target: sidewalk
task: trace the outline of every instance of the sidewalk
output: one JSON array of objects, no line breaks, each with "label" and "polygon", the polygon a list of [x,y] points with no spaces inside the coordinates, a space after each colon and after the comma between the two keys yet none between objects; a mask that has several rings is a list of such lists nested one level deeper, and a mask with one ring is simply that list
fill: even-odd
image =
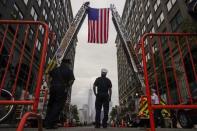
[{"label": "sidewalk", "polygon": [[[96,129],[93,127],[77,127],[75,128],[61,128],[49,130],[50,129],[46,130],[48,129],[43,129],[43,131],[147,131],[147,129],[145,128],[108,128],[102,129],[104,128]],[[196,131],[196,129],[182,129],[178,128],[180,129],[163,128],[157,128],[156,131]],[[14,131],[17,129],[11,128],[0,128],[0,131]],[[24,131],[36,131],[39,129],[35,128],[25,128]]]}]

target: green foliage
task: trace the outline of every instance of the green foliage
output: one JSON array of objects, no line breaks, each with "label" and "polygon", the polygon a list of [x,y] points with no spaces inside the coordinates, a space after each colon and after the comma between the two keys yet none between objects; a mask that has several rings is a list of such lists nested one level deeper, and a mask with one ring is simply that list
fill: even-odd
[{"label": "green foliage", "polygon": [[71,112],[73,116],[73,120],[74,118],[77,122],[79,120],[79,116],[77,115],[79,115],[77,105],[71,105]]},{"label": "green foliage", "polygon": [[110,111],[110,115],[111,119],[113,119],[114,120],[117,114],[117,109],[114,107],[113,106],[111,113]]}]

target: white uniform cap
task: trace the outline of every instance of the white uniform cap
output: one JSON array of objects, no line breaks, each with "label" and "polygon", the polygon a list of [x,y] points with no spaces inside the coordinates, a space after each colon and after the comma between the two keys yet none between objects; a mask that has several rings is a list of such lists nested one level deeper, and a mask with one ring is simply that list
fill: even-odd
[{"label": "white uniform cap", "polygon": [[106,73],[107,75],[108,70],[104,68],[102,68],[101,71],[101,73]]}]

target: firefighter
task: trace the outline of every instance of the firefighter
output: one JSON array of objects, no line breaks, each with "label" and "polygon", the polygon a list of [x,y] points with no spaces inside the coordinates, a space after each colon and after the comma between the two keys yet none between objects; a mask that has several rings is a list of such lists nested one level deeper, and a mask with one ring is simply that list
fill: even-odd
[{"label": "firefighter", "polygon": [[[69,65],[71,64],[70,59],[63,59],[61,65],[50,72],[49,71],[49,76],[50,76],[52,80],[50,82],[50,95],[47,107],[47,110],[45,120],[45,128],[48,129],[53,129],[57,128],[57,124],[59,117],[60,114],[64,106],[64,104],[66,100],[69,89],[73,83],[75,79],[73,72],[70,68]],[[48,82],[50,81],[48,80],[47,80]]]},{"label": "firefighter", "polygon": [[[107,124],[109,108],[109,103],[111,100],[112,88],[111,90],[112,86],[111,81],[110,79],[106,77],[108,71],[106,70],[108,69],[102,69],[101,72],[101,77],[98,77],[95,81],[93,86],[93,90],[96,97],[95,106],[96,110],[95,123],[95,128],[100,128],[100,118],[102,106],[103,106],[104,110],[104,117],[102,121],[102,124],[103,128],[107,128]],[[97,91],[96,89],[97,86]]]},{"label": "firefighter", "polygon": [[[164,121],[163,117],[161,113],[161,109],[158,109],[154,110],[154,115],[155,123],[155,127],[159,126],[162,127],[164,126]],[[156,90],[152,88],[151,91],[151,100],[152,104],[155,104],[156,105],[160,104],[158,95],[156,94]]]}]

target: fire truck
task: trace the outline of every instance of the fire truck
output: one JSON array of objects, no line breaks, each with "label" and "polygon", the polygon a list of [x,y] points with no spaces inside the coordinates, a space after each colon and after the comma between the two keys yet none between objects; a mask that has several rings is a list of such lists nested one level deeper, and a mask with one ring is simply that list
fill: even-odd
[{"label": "fire truck", "polygon": [[[135,105],[138,106],[138,110],[136,118],[134,122],[136,126],[145,126],[149,127],[149,112],[148,108],[147,97],[143,95],[143,97],[142,95],[139,99],[139,105]],[[170,127],[171,125],[170,126],[171,122],[171,115],[170,111],[166,109],[162,109],[161,112],[162,115],[164,120],[164,126],[166,127]],[[160,99],[160,104],[162,105],[166,105],[164,100],[162,99]]]}]

